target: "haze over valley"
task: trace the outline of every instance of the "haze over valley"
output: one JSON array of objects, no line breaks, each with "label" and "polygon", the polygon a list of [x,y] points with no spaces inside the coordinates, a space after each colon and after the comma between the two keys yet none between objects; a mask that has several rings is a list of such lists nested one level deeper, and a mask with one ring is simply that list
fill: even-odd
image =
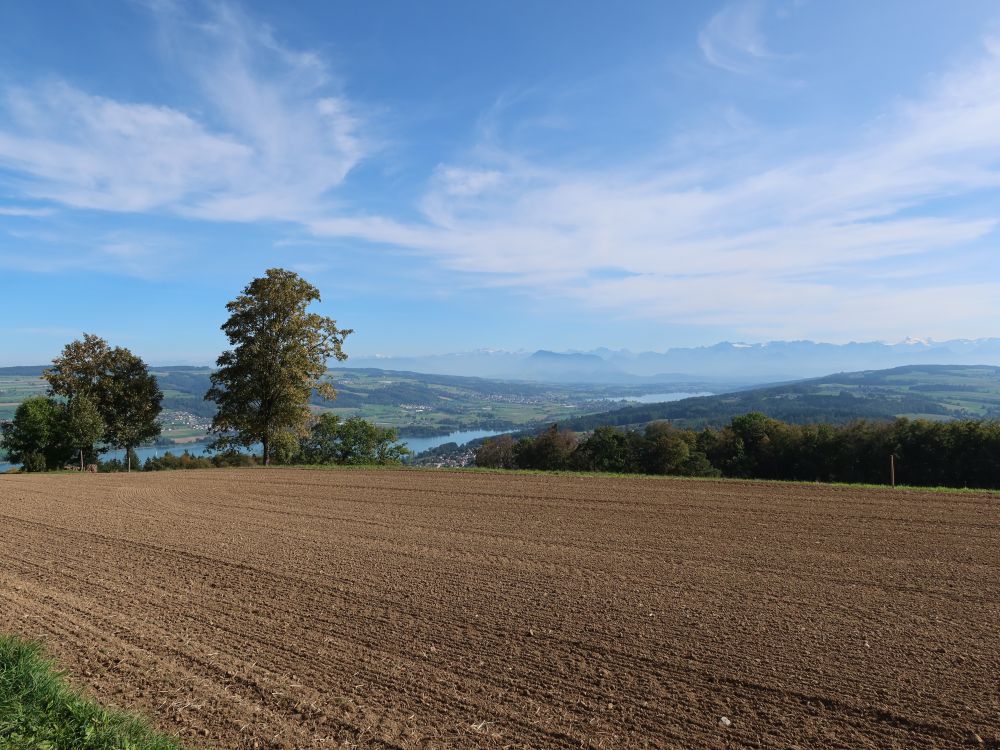
[{"label": "haze over valley", "polygon": [[355,356],[339,366],[351,368],[366,367],[427,373],[554,382],[598,383],[684,382],[696,378],[717,384],[713,391],[741,384],[753,384],[820,376],[840,372],[883,369],[912,364],[1000,365],[1000,338],[941,340],[909,339],[893,344],[883,342],[821,343],[809,341],[774,341],[758,343],[726,342],[700,347],[675,347],[662,351],[635,352],[604,347],[585,351],[522,351],[484,350],[420,356]]}]

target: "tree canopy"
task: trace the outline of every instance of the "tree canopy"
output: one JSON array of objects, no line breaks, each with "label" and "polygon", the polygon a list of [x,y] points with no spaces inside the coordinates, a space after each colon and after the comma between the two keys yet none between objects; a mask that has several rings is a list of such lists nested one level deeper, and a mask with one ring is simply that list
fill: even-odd
[{"label": "tree canopy", "polygon": [[112,350],[107,341],[95,335],[84,333],[82,340],[75,340],[65,346],[61,355],[53,360],[52,367],[45,370],[43,376],[49,384],[50,394],[64,397],[69,401],[79,394],[89,395],[99,407],[108,395],[104,386]]},{"label": "tree canopy", "polygon": [[218,409],[212,423],[212,431],[218,435],[217,447],[261,444],[263,463],[270,463],[274,439],[281,434],[305,435],[309,416],[308,403],[314,389],[326,399],[336,398],[331,383],[322,380],[329,357],[344,361],[343,340],[353,331],[338,328],[335,320],[306,310],[311,303],[321,301],[319,290],[292,271],[274,268],[250,282],[239,296],[226,305],[231,317],[221,326],[232,348],[222,353],[217,361],[217,370],[211,377],[212,385],[204,398],[217,403]]},{"label": "tree canopy", "polygon": [[63,406],[52,398],[40,396],[27,399],[18,406],[13,420],[2,427],[3,443],[10,461],[21,464],[24,471],[43,471],[61,468],[72,455],[72,449],[65,437],[64,426]]},{"label": "tree canopy", "polygon": [[[71,410],[76,399],[84,398],[92,403],[103,425],[92,444],[101,441],[112,447],[124,449],[127,456],[133,448],[159,435],[161,429],[158,421],[163,397],[156,380],[140,357],[123,347],[111,347],[107,341],[95,335],[85,333],[82,339],[66,344],[61,355],[54,360],[52,367],[44,371],[43,376],[48,382],[50,394],[65,398]],[[87,446],[75,446],[86,451]]]},{"label": "tree canopy", "polygon": [[317,464],[381,465],[399,463],[409,452],[407,448],[397,442],[398,436],[394,429],[380,427],[359,417],[352,417],[343,422],[335,415],[327,413],[321,415],[313,421],[309,434],[300,441],[299,451],[294,460],[304,463]]},{"label": "tree canopy", "polygon": [[107,392],[103,415],[106,425],[105,440],[110,444],[125,451],[127,468],[131,470],[133,448],[158,436],[162,430],[157,419],[160,413],[163,396],[156,379],[148,370],[143,360],[125,348],[115,348],[109,353],[108,377],[105,387]]},{"label": "tree canopy", "polygon": [[88,394],[79,393],[65,408],[64,427],[65,437],[67,444],[78,452],[81,472],[84,468],[84,456],[91,451],[95,443],[101,439],[106,427],[94,402]]},{"label": "tree canopy", "polygon": [[855,421],[845,425],[811,424],[793,425],[753,412],[733,417],[725,428],[696,431],[677,427],[666,422],[653,422],[643,432],[602,425],[579,441],[575,433],[551,427],[534,437],[522,437],[514,444],[508,435],[486,440],[476,453],[476,465],[484,467],[558,470],[567,468],[592,471],[855,483],[889,483],[891,455],[897,482],[910,485],[982,488],[1000,488],[1000,420],[957,420],[945,422],[900,418],[890,422]]}]

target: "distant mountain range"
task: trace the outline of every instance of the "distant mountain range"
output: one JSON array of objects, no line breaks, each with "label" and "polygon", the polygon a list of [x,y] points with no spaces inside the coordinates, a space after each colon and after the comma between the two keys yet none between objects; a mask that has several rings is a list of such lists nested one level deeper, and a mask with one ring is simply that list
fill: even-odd
[{"label": "distant mountain range", "polygon": [[[715,391],[822,376],[832,373],[886,369],[909,365],[1000,365],[1000,337],[941,341],[910,339],[894,344],[879,342],[858,342],[834,344],[805,341],[776,341],[761,343],[722,342],[714,345],[641,352],[603,348],[582,352],[479,350],[448,354],[417,356],[352,356],[344,363],[331,363],[334,368],[393,370],[415,373],[569,384],[643,385],[697,382],[715,386],[707,389]],[[43,366],[0,368],[0,373],[11,375],[39,375]],[[170,371],[202,371],[207,368],[171,366]]]},{"label": "distant mountain range", "polygon": [[663,352],[634,352],[601,348],[583,352],[481,350],[451,354],[405,357],[352,357],[343,365],[354,368],[368,367],[426,373],[555,382],[640,384],[645,381],[668,382],[696,379],[748,385],[821,376],[834,372],[884,369],[915,364],[964,365],[1000,365],[1000,338],[939,341],[908,339],[900,343],[866,342],[832,344],[807,341],[777,341],[755,344],[724,342],[710,346],[669,349]]}]

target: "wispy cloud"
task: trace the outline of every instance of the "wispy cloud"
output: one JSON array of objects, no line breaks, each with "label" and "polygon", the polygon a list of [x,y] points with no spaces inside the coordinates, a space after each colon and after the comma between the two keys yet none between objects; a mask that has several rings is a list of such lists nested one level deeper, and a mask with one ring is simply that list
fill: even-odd
[{"label": "wispy cloud", "polygon": [[51,208],[38,208],[15,206],[8,206],[0,205],[0,216],[34,218],[41,218],[51,216],[55,211]]},{"label": "wispy cloud", "polygon": [[252,160],[251,150],[230,136],[212,134],[190,117],[170,108],[139,104],[125,104],[79,91],[63,82],[36,87],[7,89],[3,105],[7,126],[0,133],[0,164],[29,177],[24,190],[31,197],[59,202],[73,207],[123,211],[138,211],[182,205],[205,191],[224,190],[234,177],[233,167]]},{"label": "wispy cloud", "polygon": [[744,74],[754,71],[760,63],[772,60],[777,57],[768,47],[760,27],[764,12],[764,6],[761,0],[738,0],[727,5],[713,17],[699,34],[698,43],[703,56],[710,64],[733,73]]},{"label": "wispy cloud", "polygon": [[18,186],[23,195],[79,208],[124,211],[164,210],[199,218],[246,221],[266,219],[295,220],[329,208],[332,192],[369,149],[359,134],[359,120],[350,102],[332,87],[324,66],[317,56],[286,49],[268,28],[250,20],[233,5],[211,5],[208,19],[195,20],[171,3],[155,3],[154,8],[166,48],[176,54],[176,70],[190,77],[198,96],[190,111],[147,103],[120,101],[86,92],[64,81],[7,88],[0,97],[0,167],[21,175]]},{"label": "wispy cloud", "polygon": [[171,274],[180,258],[188,258],[185,248],[173,238],[145,232],[123,231],[95,232],[82,226],[35,231],[8,231],[0,236],[0,268],[35,273],[70,273],[95,271],[140,279],[158,279]]},{"label": "wispy cloud", "polygon": [[[964,210],[941,210],[940,201],[996,195],[1000,187],[1000,41],[987,40],[978,60],[938,77],[922,96],[888,110],[848,147],[796,157],[721,162],[714,138],[690,139],[668,168],[658,158],[589,170],[529,157],[503,147],[495,128],[483,127],[483,143],[466,157],[439,164],[426,178],[426,189],[415,206],[401,206],[397,213],[356,213],[336,199],[351,170],[375,151],[357,104],[345,97],[322,58],[284,46],[273,32],[228,5],[211,5],[207,18],[193,19],[178,5],[156,2],[165,54],[196,85],[197,101],[185,108],[115,100],[60,82],[6,90],[0,108],[0,167],[18,176],[17,197],[105,211],[160,211],[213,220],[290,222],[314,239],[347,238],[427,258],[449,283],[456,279],[575,301],[581,306],[666,322],[734,326],[747,335],[904,335],[901,325],[947,336],[970,321],[977,326],[1000,310],[1000,282],[961,274],[961,262],[942,258],[996,232],[1000,211],[974,199]],[[761,3],[730,4],[710,21],[698,40],[706,60],[741,74],[775,57],[760,33]],[[87,258],[130,274],[147,274],[153,253],[141,238],[101,237]],[[83,262],[78,258],[18,258],[8,254],[7,264],[62,267]],[[936,275],[918,273],[932,256]]]},{"label": "wispy cloud", "polygon": [[[400,223],[385,217],[329,217],[310,224],[322,236],[344,235],[430,254],[450,270],[481,275],[486,283],[512,286],[579,300],[582,305],[673,321],[733,325],[777,335],[790,331],[789,309],[831,333],[932,321],[955,326],[963,316],[982,322],[984,309],[995,309],[1000,284],[980,279],[961,292],[962,285],[932,277],[903,289],[875,273],[879,263],[919,263],[991,235],[1000,220],[998,209],[939,214],[934,202],[958,196],[972,196],[1000,189],[1000,44],[988,41],[978,62],[941,76],[925,96],[893,109],[848,149],[773,163],[745,174],[729,175],[690,169],[704,154],[692,154],[690,163],[669,171],[626,165],[598,172],[576,172],[490,151],[495,157],[440,166],[423,201],[425,223]],[[602,279],[598,271],[613,260],[622,278]],[[851,274],[850,285],[821,279]]]}]

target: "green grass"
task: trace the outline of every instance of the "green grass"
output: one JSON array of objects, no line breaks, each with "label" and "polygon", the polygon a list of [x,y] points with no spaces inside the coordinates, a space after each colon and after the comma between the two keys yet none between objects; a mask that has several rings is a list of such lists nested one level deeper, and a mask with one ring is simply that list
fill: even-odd
[{"label": "green grass", "polygon": [[600,472],[571,470],[504,469],[474,466],[453,468],[440,468],[428,466],[390,465],[285,464],[275,464],[270,466],[244,467],[261,470],[299,469],[321,471],[337,471],[376,470],[406,472],[444,472],[460,474],[493,474],[511,476],[560,476],[564,477],[633,479],[654,482],[671,481],[675,482],[779,485],[798,485],[804,487],[864,488],[890,492],[986,495],[1000,499],[1000,490],[962,487],[898,485],[893,489],[889,484],[834,482],[818,482],[795,480],[724,477],[709,477],[631,473]]},{"label": "green grass", "polygon": [[156,732],[140,718],[102,708],[68,685],[52,663],[44,655],[39,645],[14,636],[0,636],[0,747],[15,750],[182,750],[178,740]]},{"label": "green grass", "polygon": [[[582,478],[611,478],[634,479],[652,482],[675,481],[698,483],[768,484],[795,485],[806,487],[865,488],[889,492],[984,495],[1000,499],[1000,489],[938,486],[925,486],[898,484],[893,488],[888,484],[837,482],[820,482],[801,480],[724,477],[700,477],[635,473],[596,472],[589,471],[569,470],[504,469],[474,466],[451,468],[440,468],[429,466],[362,464],[351,465],[333,464],[274,464],[267,466],[239,467],[239,470],[257,470],[266,471],[288,469],[297,469],[317,471],[350,471],[375,470],[405,472],[443,472],[463,474],[477,473],[482,474],[577,477]],[[57,470],[32,476],[60,474],[79,475],[78,472]],[[213,467],[188,471],[214,471],[233,467]]]}]

